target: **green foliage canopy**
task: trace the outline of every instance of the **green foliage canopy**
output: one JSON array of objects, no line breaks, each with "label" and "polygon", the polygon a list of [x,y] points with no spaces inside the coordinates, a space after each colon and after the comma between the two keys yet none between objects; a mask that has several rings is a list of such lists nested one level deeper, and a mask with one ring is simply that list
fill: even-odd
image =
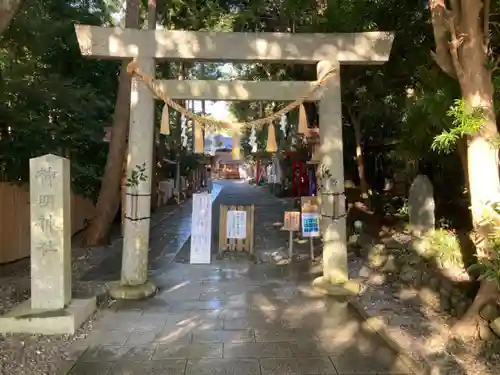
[{"label": "green foliage canopy", "polygon": [[73,190],[93,198],[98,188],[108,146],[103,141],[105,126],[110,126],[117,86],[118,62],[91,60],[81,56],[74,32],[74,23],[81,23],[99,25],[111,23],[109,3],[102,0],[73,2],[60,0],[38,1],[25,1],[8,30],[0,37],[0,180],[21,183],[29,180],[29,159],[49,152],[71,158]]}]

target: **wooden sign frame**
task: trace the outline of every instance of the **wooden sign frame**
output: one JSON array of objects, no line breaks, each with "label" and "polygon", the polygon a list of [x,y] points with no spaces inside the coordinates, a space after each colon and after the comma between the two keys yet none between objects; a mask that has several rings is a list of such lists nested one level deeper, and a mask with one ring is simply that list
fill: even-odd
[{"label": "wooden sign frame", "polygon": [[318,198],[317,196],[302,196],[301,199],[301,212],[304,213],[316,213],[320,214],[320,207],[319,203]]},{"label": "wooden sign frame", "polygon": [[[254,254],[254,227],[255,205],[220,205],[219,230],[219,257],[225,251],[237,252],[245,251],[252,255]],[[227,238],[227,220],[229,211],[246,211],[246,238],[242,239]]]},{"label": "wooden sign frame", "polygon": [[289,258],[291,261],[293,257],[293,233],[296,231],[300,231],[301,214],[300,211],[285,211],[284,216],[284,224],[282,229],[289,232],[289,242],[288,246]]}]

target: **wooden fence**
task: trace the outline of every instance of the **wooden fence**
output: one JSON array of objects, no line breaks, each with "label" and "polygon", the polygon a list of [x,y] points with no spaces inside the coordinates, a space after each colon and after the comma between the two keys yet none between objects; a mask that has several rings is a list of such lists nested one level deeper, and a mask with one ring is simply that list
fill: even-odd
[{"label": "wooden fence", "polygon": [[[30,219],[29,192],[27,188],[11,184],[4,182],[0,182],[0,264],[10,262],[30,256]],[[77,195],[73,195],[71,205],[72,227],[72,235],[85,227],[86,221],[92,217],[94,210],[94,206],[91,201]]]}]

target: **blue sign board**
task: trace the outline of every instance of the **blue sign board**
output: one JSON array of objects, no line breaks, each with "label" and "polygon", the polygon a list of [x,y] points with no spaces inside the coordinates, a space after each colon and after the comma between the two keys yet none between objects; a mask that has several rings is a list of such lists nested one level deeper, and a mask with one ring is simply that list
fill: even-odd
[{"label": "blue sign board", "polygon": [[320,236],[319,225],[319,214],[315,213],[302,213],[301,222],[302,220],[302,233],[303,237],[318,237]]}]

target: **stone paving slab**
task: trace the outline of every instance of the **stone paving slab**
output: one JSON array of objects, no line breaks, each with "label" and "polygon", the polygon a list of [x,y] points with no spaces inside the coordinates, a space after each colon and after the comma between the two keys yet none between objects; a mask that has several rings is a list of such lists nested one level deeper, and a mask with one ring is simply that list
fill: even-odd
[{"label": "stone paving slab", "polygon": [[145,375],[150,374],[254,374],[301,375],[324,374],[407,374],[411,373],[394,352],[387,348],[377,335],[366,330],[346,302],[316,295],[310,288],[311,275],[299,270],[284,272],[273,266],[224,261],[218,261],[211,265],[170,264],[158,278],[165,285],[156,296],[147,300],[121,304],[105,310],[96,323],[96,327],[87,338],[74,342],[75,361],[66,361],[65,366],[72,370],[60,374]]},{"label": "stone paving slab", "polygon": [[[328,298],[314,292],[310,285],[318,271],[301,262],[284,266],[253,264],[245,260],[215,260],[209,265],[191,265],[183,263],[181,255],[181,262],[158,259],[151,278],[160,290],[154,297],[140,301],[120,301],[101,312],[94,329],[86,338],[74,342],[61,366],[61,375],[98,374],[108,375],[161,374],[192,375],[251,375],[305,375],[362,374],[385,375],[394,374],[411,375],[412,371],[395,352],[388,348],[378,335],[367,328],[345,300]],[[219,196],[220,202],[229,203],[245,200],[249,203],[258,203],[258,212],[266,211],[265,204],[274,202],[258,221],[259,230],[264,233],[273,221],[283,217],[283,207],[267,191],[235,182],[222,182],[223,191]],[[258,247],[277,246],[281,235],[279,231],[274,231],[272,241],[259,239]],[[166,238],[171,234],[161,234]]]}]

